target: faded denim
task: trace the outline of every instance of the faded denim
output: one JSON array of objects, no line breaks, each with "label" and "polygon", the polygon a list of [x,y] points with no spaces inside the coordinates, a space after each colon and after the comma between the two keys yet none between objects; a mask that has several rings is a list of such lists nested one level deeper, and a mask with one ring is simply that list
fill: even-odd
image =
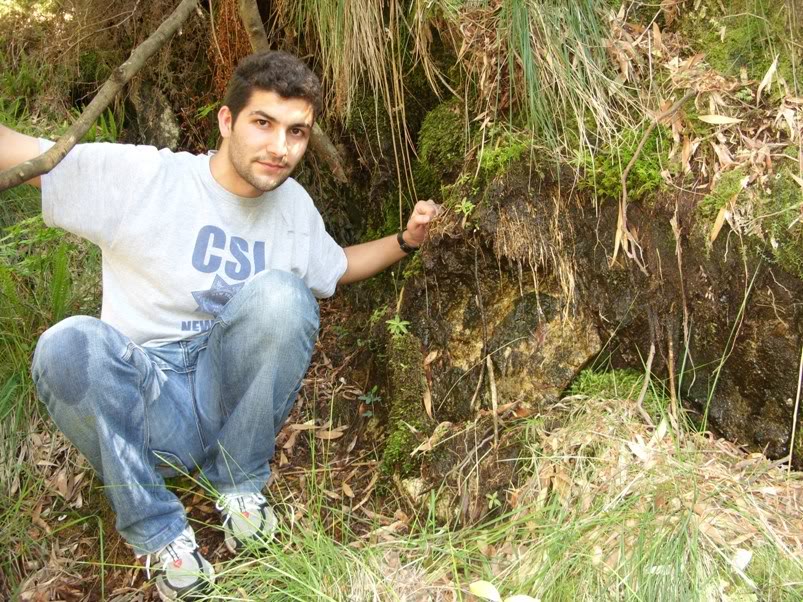
[{"label": "faded denim", "polygon": [[287,272],[267,271],[256,276],[226,304],[210,329],[189,339],[157,347],[141,347],[104,322],[87,316],[70,317],[49,329],[40,338],[34,355],[32,372],[38,393],[56,424],[89,461],[104,483],[104,490],[116,514],[116,528],[138,554],[153,553],[174,540],[187,525],[184,509],[176,496],[165,488],[163,477],[176,474],[175,467],[188,471],[198,469],[218,493],[258,493],[268,481],[276,436],[289,413],[309,363],[319,327],[318,304],[302,280]]}]

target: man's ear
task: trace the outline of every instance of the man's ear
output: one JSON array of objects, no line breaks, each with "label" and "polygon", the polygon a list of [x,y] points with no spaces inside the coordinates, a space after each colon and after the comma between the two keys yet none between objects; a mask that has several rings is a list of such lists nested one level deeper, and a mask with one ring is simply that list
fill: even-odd
[{"label": "man's ear", "polygon": [[233,117],[230,108],[224,105],[219,110],[217,115],[220,134],[223,139],[227,139],[231,134],[233,126]]}]

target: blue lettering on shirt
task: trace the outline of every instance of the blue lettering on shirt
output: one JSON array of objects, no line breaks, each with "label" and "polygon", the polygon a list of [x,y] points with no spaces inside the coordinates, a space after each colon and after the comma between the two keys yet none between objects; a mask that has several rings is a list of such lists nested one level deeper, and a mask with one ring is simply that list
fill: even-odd
[{"label": "blue lettering on shirt", "polygon": [[232,237],[230,243],[230,250],[237,263],[230,261],[226,261],[225,271],[226,275],[235,280],[243,280],[249,277],[251,273],[251,264],[247,256],[248,250],[248,244],[246,240],[238,237]]},{"label": "blue lettering on shirt", "polygon": [[198,270],[205,273],[213,273],[217,271],[221,264],[221,257],[210,253],[207,260],[207,252],[210,246],[217,249],[225,249],[226,235],[223,230],[214,226],[208,225],[202,227],[198,234],[192,258],[192,265]]},{"label": "blue lettering on shirt", "polygon": [[[201,273],[215,274],[214,280],[208,290],[190,291],[198,306],[195,311],[218,316],[227,303],[243,286],[248,278],[266,269],[266,242],[254,240],[252,248],[246,239],[235,236],[228,236],[224,230],[217,226],[205,224],[198,232],[192,254],[192,266]],[[203,332],[212,328],[213,320],[199,320],[181,321],[181,330],[188,332]],[[231,284],[221,277],[218,271],[223,271],[226,277],[236,282]],[[224,253],[227,248],[233,260],[224,261]]]},{"label": "blue lettering on shirt", "polygon": [[184,331],[202,332],[205,331],[210,330],[213,324],[213,320],[206,319],[208,320],[181,321],[181,330]]},{"label": "blue lettering on shirt", "polygon": [[[262,241],[255,241],[251,250],[248,241],[240,237],[234,236],[229,237],[221,228],[211,225],[206,225],[201,228],[198,233],[192,255],[192,264],[194,268],[203,273],[215,273],[219,271],[222,265],[226,276],[233,280],[243,281],[256,274],[266,270],[266,243]],[[235,261],[228,260],[223,266],[223,255],[217,252],[227,248]]]}]

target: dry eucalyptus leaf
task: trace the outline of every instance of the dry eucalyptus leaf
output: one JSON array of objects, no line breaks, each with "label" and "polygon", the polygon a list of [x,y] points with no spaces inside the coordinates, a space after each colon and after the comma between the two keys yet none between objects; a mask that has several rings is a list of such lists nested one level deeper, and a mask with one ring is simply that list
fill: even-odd
[{"label": "dry eucalyptus leaf", "polygon": [[474,595],[485,600],[489,600],[493,602],[502,602],[501,596],[496,588],[490,583],[486,581],[480,580],[470,584],[469,591]]},{"label": "dry eucalyptus leaf", "polygon": [[332,440],[340,438],[344,435],[344,431],[332,430],[327,430],[323,431],[319,431],[315,433],[316,437],[322,440]]},{"label": "dry eucalyptus leaf", "polygon": [[709,124],[718,125],[730,125],[740,123],[744,120],[740,119],[718,114],[709,114],[707,115],[702,115],[698,116],[699,120]]},{"label": "dry eucalyptus leaf", "polygon": [[760,101],[761,95],[764,89],[766,89],[770,87],[775,73],[778,65],[778,55],[776,55],[775,59],[762,80],[759,85],[757,90],[756,97],[756,103],[758,104]]}]

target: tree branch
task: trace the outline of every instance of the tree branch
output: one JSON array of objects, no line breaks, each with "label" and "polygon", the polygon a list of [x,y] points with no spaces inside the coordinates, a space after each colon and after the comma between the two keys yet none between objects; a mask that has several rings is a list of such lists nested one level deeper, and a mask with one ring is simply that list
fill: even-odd
[{"label": "tree branch", "polygon": [[651,133],[659,123],[676,112],[691,98],[697,94],[695,89],[687,91],[685,95],[667,110],[657,115],[644,133],[633,155],[621,175],[620,182],[622,189],[619,206],[619,211],[613,256],[611,264],[615,263],[620,244],[627,253],[629,238],[629,233],[627,221],[628,194],[627,185],[627,179],[631,170],[638,159]]},{"label": "tree branch", "polygon": [[[347,182],[342,160],[336,148],[327,135],[316,123],[313,127],[309,143],[310,148],[315,155],[319,157],[327,164],[337,180],[343,183]],[[268,51],[270,47],[258,8],[256,0],[239,0],[239,12],[249,38],[252,47],[255,52]]]},{"label": "tree branch", "polygon": [[64,135],[59,138],[54,146],[44,153],[35,158],[0,173],[0,191],[16,186],[30,179],[48,172],[54,168],[86,133],[116,95],[137,72],[165,43],[177,30],[197,6],[199,0],[183,0],[151,36],[133,50],[128,60],[115,69],[94,98]]},{"label": "tree branch", "polygon": [[256,0],[239,0],[239,7],[240,16],[246,29],[247,34],[252,47],[255,52],[262,52],[270,50],[270,46],[264,28]]}]

